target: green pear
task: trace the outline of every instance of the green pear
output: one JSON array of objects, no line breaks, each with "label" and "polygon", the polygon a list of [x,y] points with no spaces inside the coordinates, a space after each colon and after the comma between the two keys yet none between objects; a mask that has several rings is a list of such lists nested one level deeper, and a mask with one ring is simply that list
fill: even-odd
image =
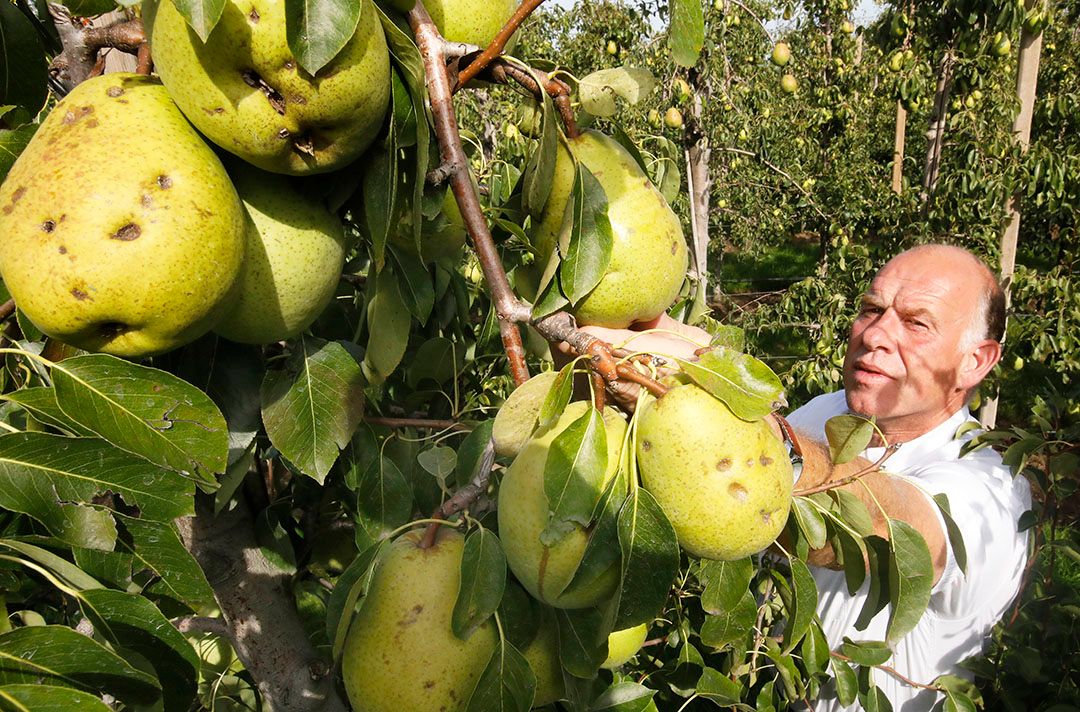
[{"label": "green pear", "polygon": [[[498,493],[498,528],[508,564],[516,577],[533,597],[550,606],[569,609],[590,607],[606,599],[613,593],[619,578],[619,564],[617,555],[611,565],[591,581],[582,582],[567,590],[581,562],[590,534],[578,524],[563,538],[550,547],[542,543],[540,538],[549,521],[549,507],[544,488],[544,470],[550,446],[555,437],[584,414],[590,405],[584,401],[570,404],[555,423],[537,432],[516,457],[503,478]],[[608,408],[603,411],[609,457],[604,484],[616,475],[627,424],[615,410]]]},{"label": "green pear", "polygon": [[647,638],[647,624],[641,624],[637,626],[612,632],[608,638],[608,656],[600,667],[606,669],[615,669],[627,663],[641,648]]},{"label": "green pear", "polygon": [[244,256],[244,210],[220,161],[196,134],[156,79],[116,72],[82,82],[51,111],[0,187],[0,273],[19,307],[43,333],[79,348],[135,358],[166,352],[201,336],[220,318]]},{"label": "green pear", "polygon": [[694,555],[717,560],[737,560],[759,551],[773,542],[786,523],[792,499],[793,469],[784,445],[765,421],[744,421],[735,416],[725,404],[695,385],[677,386],[645,407],[638,423],[638,465],[643,485],[652,493],[672,523],[682,548]]},{"label": "green pear", "polygon": [[286,4],[279,0],[228,0],[220,19],[204,43],[187,24],[171,0],[150,0],[143,5],[157,73],[184,114],[209,140],[266,171],[293,174],[321,173],[341,167],[356,159],[378,135],[389,103],[390,81],[389,55],[378,13],[371,0],[364,0],[355,32],[343,49],[313,76],[298,65],[286,42]]},{"label": "green pear", "polygon": [[451,619],[459,589],[464,536],[445,527],[440,529],[435,544],[426,550],[419,547],[423,530],[408,531],[389,545],[377,567],[367,595],[348,632],[342,656],[342,672],[347,695],[355,712],[398,712],[402,710],[463,710],[496,646],[498,633],[490,620],[479,626],[466,641],[456,637],[451,629]]},{"label": "green pear", "polygon": [[789,63],[791,55],[789,46],[784,42],[777,42],[774,47],[770,59],[777,67],[784,67]]},{"label": "green pear", "polygon": [[546,263],[556,245],[575,177],[574,157],[594,174],[607,195],[609,220],[612,228],[613,242],[608,269],[597,286],[577,304],[573,311],[580,324],[620,328],[657,317],[669,307],[678,295],[687,270],[688,254],[679,219],[627,150],[613,139],[591,129],[567,141],[568,148],[559,146],[549,199],[532,239],[540,255],[540,264]]},{"label": "green pear", "polygon": [[[467,233],[462,215],[452,190],[446,189],[441,202],[441,211],[433,220],[422,220],[420,242],[421,258],[427,263],[450,258],[455,259],[459,257],[466,242]],[[412,223],[411,211],[406,211],[396,230],[391,233],[390,239],[393,244],[411,254],[417,255],[416,243]]]},{"label": "green pear", "polygon": [[498,410],[492,428],[492,438],[497,456],[516,457],[527,443],[537,424],[538,414],[558,375],[558,371],[545,371],[535,375],[514,390]]},{"label": "green pear", "polygon": [[565,686],[558,646],[557,625],[553,614],[550,609],[544,609],[540,625],[534,638],[521,652],[535,675],[536,684],[532,707],[540,707],[551,704],[565,696]]},{"label": "green pear", "polygon": [[[458,42],[487,47],[518,7],[518,0],[495,0],[491,2],[483,2],[479,0],[425,0],[424,5],[443,37],[452,42]],[[504,51],[510,51],[516,40],[516,34],[507,45]]]},{"label": "green pear", "polygon": [[229,166],[229,173],[247,212],[246,234],[247,246],[245,259],[240,271],[235,297],[214,330],[223,337],[242,343],[265,344],[297,336],[316,319],[332,298],[340,278],[346,250],[346,240],[342,223],[319,198],[297,191],[290,177],[264,172],[234,160]]}]

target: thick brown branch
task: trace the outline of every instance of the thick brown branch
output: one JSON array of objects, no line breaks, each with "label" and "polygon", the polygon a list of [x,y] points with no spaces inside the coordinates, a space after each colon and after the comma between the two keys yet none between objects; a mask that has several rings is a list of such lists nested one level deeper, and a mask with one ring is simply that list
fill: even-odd
[{"label": "thick brown branch", "polygon": [[98,52],[104,48],[113,48],[145,58],[147,72],[149,68],[149,49],[141,19],[124,20],[100,27],[85,26],[70,14],[66,7],[50,2],[49,8],[64,49],[50,62],[49,75],[53,83],[67,92],[86,79],[90,77],[98,60]]},{"label": "thick brown branch", "polygon": [[515,382],[521,383],[528,379],[528,370],[516,322],[528,321],[531,309],[519,300],[513,292],[482,211],[478,194],[467,169],[468,163],[462,144],[451,96],[450,82],[443,52],[445,42],[422,3],[417,1],[408,18],[424,62],[426,83],[434,121],[442,165],[458,167],[450,176],[451,186],[492,297],[500,324],[500,330]]},{"label": "thick brown branch", "polygon": [[496,35],[490,45],[459,74],[458,85],[463,86],[473,79],[501,54],[507,43],[527,17],[541,4],[544,0],[524,0],[505,24]]}]

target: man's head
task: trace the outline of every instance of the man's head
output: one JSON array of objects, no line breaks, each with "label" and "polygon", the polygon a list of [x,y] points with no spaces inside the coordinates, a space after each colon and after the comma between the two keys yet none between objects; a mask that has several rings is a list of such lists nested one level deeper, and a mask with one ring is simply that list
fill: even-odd
[{"label": "man's head", "polygon": [[969,392],[985,377],[1001,357],[1000,341],[1004,326],[1004,297],[993,274],[978,258],[962,248],[942,245],[926,245],[901,253],[882,267],[864,296],[851,333],[844,368],[844,381],[849,409],[865,416],[874,416],[890,442],[902,442],[921,435],[947,419],[964,405]]}]

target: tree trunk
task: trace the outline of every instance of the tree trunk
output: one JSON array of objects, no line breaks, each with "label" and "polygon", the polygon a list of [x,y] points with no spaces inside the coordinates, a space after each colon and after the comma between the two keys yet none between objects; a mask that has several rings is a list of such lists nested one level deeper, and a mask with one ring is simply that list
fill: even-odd
[{"label": "tree trunk", "polygon": [[901,101],[897,99],[896,106],[893,161],[892,172],[892,191],[899,195],[902,191],[903,167],[905,148],[907,113]]},{"label": "tree trunk", "polygon": [[[1020,145],[1022,153],[1026,153],[1030,144],[1031,126],[1035,101],[1043,32],[1033,33],[1022,30],[1018,62],[1017,91],[1020,107],[1013,124],[1013,140]],[[1015,259],[1021,218],[1020,211],[1021,192],[1017,191],[1011,197],[1007,206],[1008,223],[1001,239],[1000,248],[1000,277],[1008,307],[1011,295],[1011,283],[1015,268]],[[996,394],[989,398],[980,410],[980,419],[985,428],[993,428],[996,423],[998,398]],[[1026,7],[1031,8],[1037,0],[1027,0]]]},{"label": "tree trunk", "polygon": [[950,49],[945,52],[940,65],[933,110],[927,132],[928,146],[924,169],[922,198],[924,202],[923,215],[928,211],[930,198],[936,187],[939,174],[942,150],[944,142],[948,103],[955,61],[952,50]]},{"label": "tree trunk", "polygon": [[708,92],[708,87],[703,86],[703,76],[691,69],[691,77],[694,93],[684,134],[685,155],[688,192],[690,203],[692,277],[696,280],[696,287],[691,308],[687,320],[692,323],[701,315],[708,312],[708,280],[709,210],[711,183],[709,176],[709,162],[711,154],[707,136],[702,123],[703,109],[703,98]]}]

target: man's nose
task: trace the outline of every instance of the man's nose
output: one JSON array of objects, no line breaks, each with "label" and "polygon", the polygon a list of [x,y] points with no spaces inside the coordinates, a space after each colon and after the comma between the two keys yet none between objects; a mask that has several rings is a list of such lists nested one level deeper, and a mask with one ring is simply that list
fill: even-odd
[{"label": "man's nose", "polygon": [[875,317],[863,330],[861,337],[864,347],[868,350],[893,350],[895,342],[895,330],[899,323],[895,313],[892,309],[887,309]]}]

